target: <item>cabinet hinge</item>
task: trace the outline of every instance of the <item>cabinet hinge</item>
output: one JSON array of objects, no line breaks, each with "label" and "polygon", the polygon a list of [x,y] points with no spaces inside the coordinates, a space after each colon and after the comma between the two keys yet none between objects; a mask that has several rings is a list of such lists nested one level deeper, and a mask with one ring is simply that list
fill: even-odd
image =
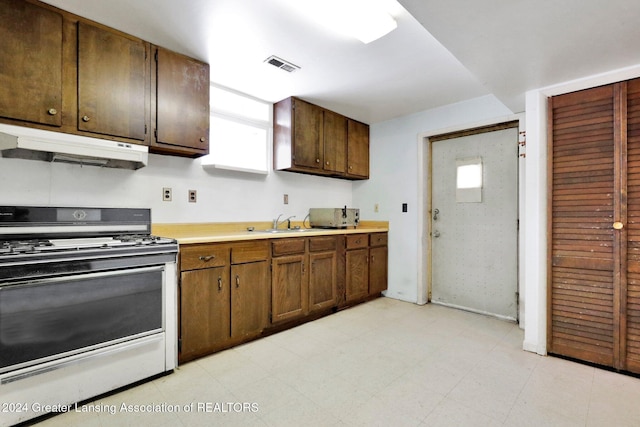
[{"label": "cabinet hinge", "polygon": [[157,132],[157,128],[155,128],[154,131],[154,136],[157,140],[157,134],[158,136]]},{"label": "cabinet hinge", "polygon": [[158,61],[158,50],[156,49],[154,57],[156,62]]},{"label": "cabinet hinge", "polygon": [[180,339],[178,339],[178,352],[181,352],[182,342],[182,340]]},{"label": "cabinet hinge", "polygon": [[273,319],[272,321],[272,314],[273,313],[269,312],[269,323],[272,323]]},{"label": "cabinet hinge", "polygon": [[145,123],[145,127],[144,131],[145,135],[146,135],[148,131],[148,127]]}]

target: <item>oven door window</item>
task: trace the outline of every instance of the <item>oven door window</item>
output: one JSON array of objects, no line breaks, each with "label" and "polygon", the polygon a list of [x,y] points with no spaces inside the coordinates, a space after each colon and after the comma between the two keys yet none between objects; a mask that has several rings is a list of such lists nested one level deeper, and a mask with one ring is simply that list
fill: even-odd
[{"label": "oven door window", "polygon": [[162,331],[163,325],[163,294],[164,270],[161,266],[109,272],[95,273],[4,285],[0,289],[0,373],[122,341]]}]

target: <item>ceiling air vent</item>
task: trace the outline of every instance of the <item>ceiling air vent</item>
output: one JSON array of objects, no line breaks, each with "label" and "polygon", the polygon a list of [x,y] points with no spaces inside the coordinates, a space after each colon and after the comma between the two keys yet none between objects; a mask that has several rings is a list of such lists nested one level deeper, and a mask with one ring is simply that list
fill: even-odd
[{"label": "ceiling air vent", "polygon": [[275,56],[271,56],[264,61],[265,62],[283,70],[289,72],[293,72],[301,68],[301,67],[289,62]]}]

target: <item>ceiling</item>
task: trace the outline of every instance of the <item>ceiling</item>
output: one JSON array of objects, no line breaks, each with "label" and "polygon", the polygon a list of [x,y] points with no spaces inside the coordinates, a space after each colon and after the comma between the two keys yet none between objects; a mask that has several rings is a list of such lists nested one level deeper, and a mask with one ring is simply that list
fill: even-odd
[{"label": "ceiling", "polygon": [[[369,124],[485,95],[493,94],[514,112],[524,111],[524,93],[528,90],[640,63],[640,2],[633,0],[404,0],[368,0],[386,8],[397,21],[399,27],[384,37],[368,44],[331,31],[315,23],[299,6],[315,0],[45,0],[52,5],[209,63],[212,82],[272,102],[294,95]],[[263,62],[273,54],[302,68],[289,74]]]}]

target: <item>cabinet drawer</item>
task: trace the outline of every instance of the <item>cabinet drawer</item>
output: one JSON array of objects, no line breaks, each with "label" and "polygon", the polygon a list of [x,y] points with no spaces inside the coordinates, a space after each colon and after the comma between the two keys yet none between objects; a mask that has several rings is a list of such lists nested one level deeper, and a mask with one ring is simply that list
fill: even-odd
[{"label": "cabinet drawer", "polygon": [[188,245],[180,247],[180,267],[181,271],[224,266],[228,264],[229,256],[229,250],[228,246],[216,245]]},{"label": "cabinet drawer", "polygon": [[294,238],[292,239],[280,239],[272,241],[272,256],[278,256],[301,253],[305,252],[305,238]]},{"label": "cabinet drawer", "polygon": [[373,233],[371,234],[370,235],[370,246],[386,246],[388,243],[388,234],[386,233]]},{"label": "cabinet drawer", "polygon": [[325,237],[311,237],[309,240],[309,252],[331,251],[335,251],[337,247],[337,238],[333,236],[329,236]]},{"label": "cabinet drawer", "polygon": [[231,264],[239,264],[267,260],[269,257],[269,246],[268,241],[264,240],[260,241],[251,241],[238,243],[234,243],[231,247]]},{"label": "cabinet drawer", "polygon": [[368,234],[355,234],[351,235],[346,235],[346,248],[349,249],[364,248],[368,247]]}]

